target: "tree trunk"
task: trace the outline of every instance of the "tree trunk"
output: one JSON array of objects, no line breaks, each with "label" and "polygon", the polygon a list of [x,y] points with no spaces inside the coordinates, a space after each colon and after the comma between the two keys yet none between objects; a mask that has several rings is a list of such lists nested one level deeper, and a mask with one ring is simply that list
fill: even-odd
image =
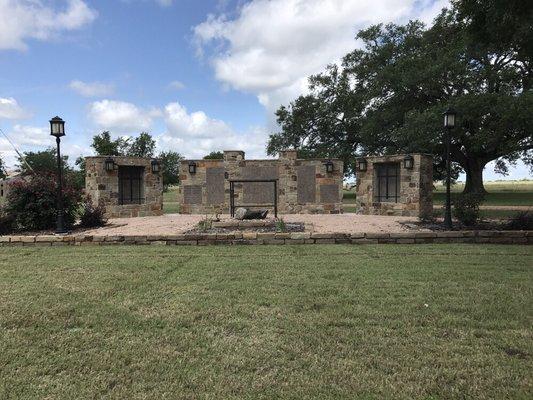
[{"label": "tree trunk", "polygon": [[462,166],[465,170],[466,176],[466,182],[463,194],[464,193],[471,193],[486,194],[487,192],[484,187],[483,180],[483,169],[487,163],[484,161],[477,158],[467,158],[467,164]]}]

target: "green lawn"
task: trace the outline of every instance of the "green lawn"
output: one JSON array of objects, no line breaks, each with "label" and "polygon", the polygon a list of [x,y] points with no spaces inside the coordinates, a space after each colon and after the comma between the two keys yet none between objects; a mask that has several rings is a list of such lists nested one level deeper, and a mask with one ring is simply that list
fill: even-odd
[{"label": "green lawn", "polygon": [[[520,181],[490,181],[485,183],[485,187],[488,192],[482,205],[491,206],[533,206],[533,180],[522,180]],[[343,191],[344,212],[354,212],[355,208],[356,196],[355,189]],[[434,194],[434,205],[440,205],[444,204],[445,198],[445,187],[441,184],[436,184]],[[495,217],[500,216],[505,217],[516,214],[514,211],[498,212],[491,210],[485,213],[485,217]],[[452,192],[459,193],[464,189],[464,184],[459,183],[452,186]]]},{"label": "green lawn", "polygon": [[[533,191],[531,192],[491,192],[487,193],[483,202],[483,205],[492,206],[533,206]],[[445,192],[434,192],[434,204],[444,204],[445,200]],[[456,193],[452,193],[452,197],[453,195]]]},{"label": "green lawn", "polygon": [[453,245],[306,246],[192,247],[121,246],[117,247],[19,248],[0,247],[0,399],[91,399],[95,398],[138,399],[223,399],[227,398],[266,399],[366,399],[397,398],[446,399],[533,398],[533,255],[531,246]]}]

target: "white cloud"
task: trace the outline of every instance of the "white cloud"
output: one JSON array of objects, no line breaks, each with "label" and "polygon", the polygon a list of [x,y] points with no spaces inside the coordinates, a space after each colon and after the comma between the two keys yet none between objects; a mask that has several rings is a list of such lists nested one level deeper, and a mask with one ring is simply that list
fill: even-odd
[{"label": "white cloud", "polygon": [[[15,124],[6,133],[17,149],[21,153],[28,151],[41,151],[47,148],[56,146],[55,139],[50,134],[49,127],[31,126]],[[74,137],[68,136],[61,141],[61,150],[64,155],[68,155],[70,164],[74,165],[75,159],[80,156],[91,154],[91,149],[74,141]],[[2,135],[0,135],[0,154],[9,169],[14,169],[17,163],[17,154],[7,139]]]},{"label": "white cloud", "polygon": [[173,81],[168,85],[170,89],[180,90],[185,88],[185,84],[179,81]]},{"label": "white cloud", "polygon": [[9,119],[20,119],[28,117],[28,113],[22,109],[22,108],[15,99],[11,97],[7,98],[0,98],[0,118]]},{"label": "white cloud", "polygon": [[86,97],[101,97],[111,95],[114,91],[114,85],[100,82],[85,82],[78,80],[74,80],[70,82],[69,87],[73,90],[79,94]]},{"label": "white cloud", "polygon": [[357,45],[354,38],[357,31],[374,23],[387,22],[404,22],[408,19],[420,17],[429,20],[447,3],[442,0],[394,0],[253,0],[241,7],[233,20],[223,14],[218,16],[210,15],[207,20],[194,28],[194,34],[201,53],[209,52],[217,79],[232,88],[255,94],[269,112],[305,91],[307,77],[323,70],[327,64],[339,61],[341,57]]},{"label": "white cloud", "polygon": [[89,107],[89,118],[102,129],[107,129],[116,133],[127,133],[129,134],[151,129],[153,118],[161,115],[160,111],[156,109],[142,109],[131,103],[120,101],[106,100],[93,102]]},{"label": "white cloud", "polygon": [[83,0],[71,0],[63,1],[66,5],[63,10],[56,9],[40,0],[0,0],[0,50],[7,49],[23,50],[27,48],[27,39],[47,40],[54,37],[63,32],[76,30],[92,22],[97,17],[97,12],[90,8]]},{"label": "white cloud", "polygon": [[158,147],[162,150],[174,149],[189,158],[201,158],[212,151],[232,149],[241,149],[248,153],[248,157],[257,157],[264,156],[266,141],[266,132],[260,128],[251,128],[248,132],[240,134],[236,132],[228,125],[224,121],[212,118],[202,111],[189,112],[178,102],[166,104],[164,115],[166,132],[158,137]]},{"label": "white cloud", "polygon": [[[53,137],[50,136],[49,132],[46,128],[20,125],[16,124],[6,133],[17,149],[21,152],[37,149],[41,150],[47,147],[54,145]],[[7,139],[2,134],[0,137],[0,154],[8,167],[12,168],[16,165],[17,154]]]}]

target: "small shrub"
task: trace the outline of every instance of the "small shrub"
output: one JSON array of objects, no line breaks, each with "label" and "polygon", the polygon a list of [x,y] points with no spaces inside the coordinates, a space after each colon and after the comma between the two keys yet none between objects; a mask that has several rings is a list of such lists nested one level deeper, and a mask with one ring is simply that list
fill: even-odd
[{"label": "small shrub", "polygon": [[529,211],[523,211],[518,213],[513,217],[510,220],[507,226],[508,229],[513,230],[533,230],[533,213]]},{"label": "small shrub", "polygon": [[285,232],[287,231],[287,227],[286,224],[282,218],[281,218],[277,220],[276,221],[276,231],[279,232]]},{"label": "small shrub", "polygon": [[[5,208],[5,212],[13,221],[13,229],[22,231],[35,230],[46,230],[55,227],[56,221],[56,201],[57,197],[56,180],[55,175],[46,173],[48,174],[36,174],[15,181],[10,184],[10,190],[8,194]],[[64,179],[63,198],[64,215],[67,226],[72,226],[75,221],[77,216],[82,195],[81,191],[74,188],[69,179]]]},{"label": "small shrub", "polygon": [[483,195],[475,193],[467,193],[456,196],[452,199],[453,209],[453,214],[457,220],[467,226],[473,225],[477,223],[480,219],[480,210],[479,206],[483,200]]},{"label": "small shrub", "polygon": [[205,218],[198,223],[198,227],[199,231],[204,232],[205,232],[212,228],[212,219],[208,218],[207,213],[205,217]]},{"label": "small shrub", "polygon": [[107,219],[105,217],[105,212],[106,210],[104,205],[101,201],[96,207],[94,204],[90,196],[86,196],[83,206],[83,209],[80,215],[80,227],[87,228],[102,227],[107,223]]}]

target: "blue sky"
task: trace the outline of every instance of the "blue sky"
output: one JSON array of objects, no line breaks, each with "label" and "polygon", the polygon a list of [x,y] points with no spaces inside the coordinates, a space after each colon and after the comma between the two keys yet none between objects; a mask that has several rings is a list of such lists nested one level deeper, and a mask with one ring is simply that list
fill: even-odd
[{"label": "blue sky", "polygon": [[[376,22],[404,22],[415,17],[429,22],[447,2],[441,0],[117,0],[0,0],[0,126],[22,151],[42,149],[54,143],[48,132],[48,119],[56,114],[67,120],[67,135],[63,140],[65,151],[73,159],[82,154],[89,155],[92,135],[108,129],[115,135],[132,135],[148,130],[157,140],[159,149],[173,149],[189,157],[200,157],[212,150],[243,148],[249,157],[264,157],[267,135],[276,129],[273,111],[305,91],[307,76],[319,71],[357,45],[353,38],[357,30]],[[9,166],[14,166],[15,155],[6,140],[0,137],[0,153]],[[528,170],[521,165],[511,171],[510,178],[528,177]],[[500,178],[487,169],[486,178]]]}]

